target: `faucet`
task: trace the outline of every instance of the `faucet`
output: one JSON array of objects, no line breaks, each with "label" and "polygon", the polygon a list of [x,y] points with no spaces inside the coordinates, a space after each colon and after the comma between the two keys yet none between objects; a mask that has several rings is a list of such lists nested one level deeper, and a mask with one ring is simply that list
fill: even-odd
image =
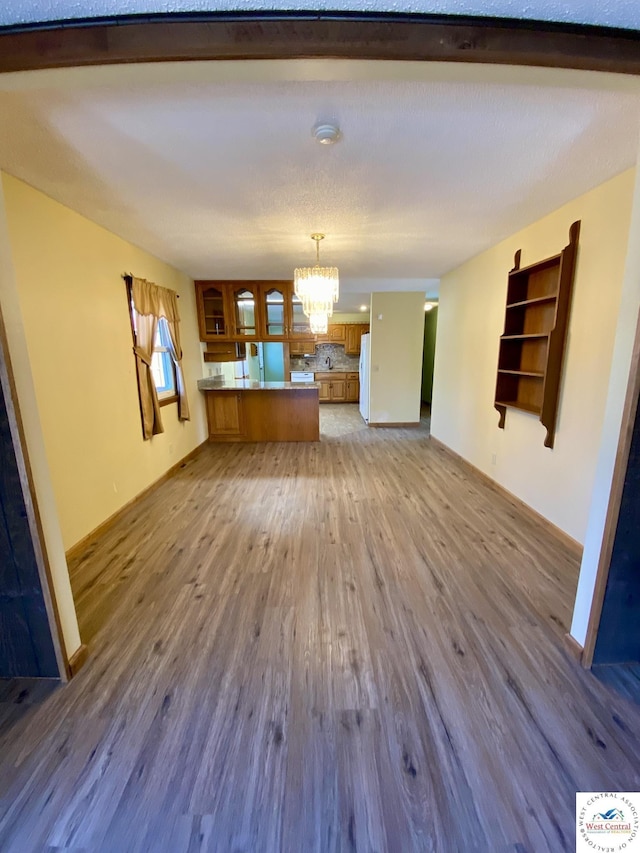
[{"label": "faucet", "polygon": [[327,356],[326,359],[326,363],[328,370],[331,370],[333,366],[332,365],[332,361],[330,356]]}]

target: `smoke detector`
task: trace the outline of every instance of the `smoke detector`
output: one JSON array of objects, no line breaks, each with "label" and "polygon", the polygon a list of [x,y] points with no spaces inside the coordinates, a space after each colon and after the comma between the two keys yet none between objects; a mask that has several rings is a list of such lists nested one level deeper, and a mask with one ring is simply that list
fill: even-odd
[{"label": "smoke detector", "polygon": [[341,136],[340,129],[335,125],[330,123],[319,123],[312,128],[312,135],[320,144],[327,145],[333,144],[340,140]]}]

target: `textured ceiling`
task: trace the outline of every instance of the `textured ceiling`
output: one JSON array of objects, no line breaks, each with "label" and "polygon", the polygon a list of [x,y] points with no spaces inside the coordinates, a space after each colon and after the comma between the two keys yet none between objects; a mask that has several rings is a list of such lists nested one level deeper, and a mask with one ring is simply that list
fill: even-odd
[{"label": "textured ceiling", "polygon": [[[432,279],[636,162],[640,99],[637,82],[625,77],[618,92],[615,78],[571,72],[432,66],[412,80],[411,64],[324,62],[308,63],[206,63],[29,73],[0,77],[0,167],[197,278],[288,278],[295,266],[313,262],[312,231],[326,231],[321,260],[339,267],[342,279]],[[311,138],[311,127],[320,119],[337,119],[344,137],[336,146],[321,146]],[[366,69],[379,69],[368,79]]]},{"label": "textured ceiling", "polygon": [[59,0],[6,0],[0,9],[0,25],[42,21],[144,13],[243,10],[316,10],[381,11],[505,17],[591,24],[640,29],[640,6],[636,0],[571,0],[470,0],[412,0],[326,0],[236,0],[232,2],[205,0],[112,0]]}]

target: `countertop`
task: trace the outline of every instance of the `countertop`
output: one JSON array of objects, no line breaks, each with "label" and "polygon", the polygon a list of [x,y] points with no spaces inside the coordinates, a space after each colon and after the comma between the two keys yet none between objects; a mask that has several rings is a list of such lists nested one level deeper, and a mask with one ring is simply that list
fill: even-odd
[{"label": "countertop", "polygon": [[277,382],[264,382],[238,379],[238,380],[222,380],[211,378],[206,378],[198,381],[197,385],[200,391],[236,391],[241,390],[264,391],[299,390],[311,389],[311,390],[320,388],[319,383],[311,383],[289,382],[285,381]]}]

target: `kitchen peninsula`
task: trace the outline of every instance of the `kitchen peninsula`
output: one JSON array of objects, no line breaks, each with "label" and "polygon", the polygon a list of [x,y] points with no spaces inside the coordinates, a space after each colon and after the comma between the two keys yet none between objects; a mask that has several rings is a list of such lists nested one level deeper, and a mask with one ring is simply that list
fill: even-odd
[{"label": "kitchen peninsula", "polygon": [[224,380],[209,378],[198,381],[198,388],[205,396],[210,442],[266,442],[289,441],[319,441],[319,387],[317,383],[303,384],[288,382],[262,382],[246,380]]}]

